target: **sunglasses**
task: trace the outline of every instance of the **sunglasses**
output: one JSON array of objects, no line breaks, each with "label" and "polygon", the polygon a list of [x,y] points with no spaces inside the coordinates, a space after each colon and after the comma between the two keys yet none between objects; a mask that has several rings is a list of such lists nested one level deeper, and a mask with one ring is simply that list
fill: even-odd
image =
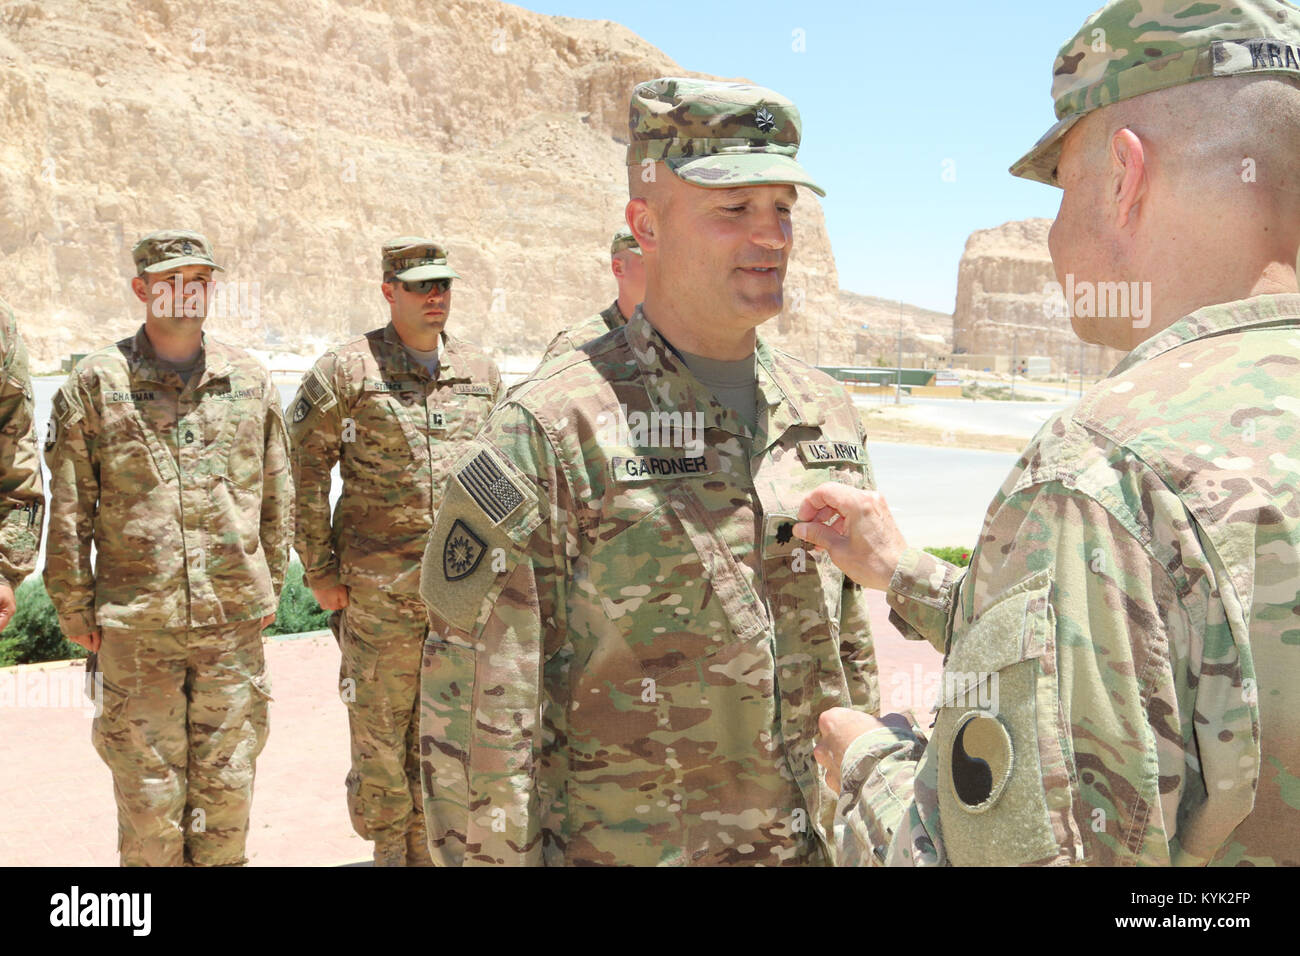
[{"label": "sunglasses", "polygon": [[438,278],[414,281],[390,280],[399,283],[406,292],[419,295],[427,295],[434,290],[440,293],[446,292],[451,286],[451,278]]}]

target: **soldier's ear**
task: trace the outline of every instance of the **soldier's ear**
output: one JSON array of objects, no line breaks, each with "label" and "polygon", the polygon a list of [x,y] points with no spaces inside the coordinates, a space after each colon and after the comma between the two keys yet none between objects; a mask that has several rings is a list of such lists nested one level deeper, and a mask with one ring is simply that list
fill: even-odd
[{"label": "soldier's ear", "polygon": [[611,261],[611,271],[616,278],[622,278],[625,273],[624,263],[620,257],[614,257]]},{"label": "soldier's ear", "polygon": [[131,287],[140,302],[148,302],[147,290],[144,276],[138,275],[131,279]]},{"label": "soldier's ear", "polygon": [[381,291],[386,301],[391,305],[395,303],[395,294],[392,283],[386,281],[381,283]]},{"label": "soldier's ear", "polygon": [[1144,143],[1132,130],[1125,128],[1115,132],[1111,140],[1110,156],[1112,163],[1112,177],[1117,227],[1132,229],[1133,220],[1141,210],[1142,201],[1146,198],[1148,183],[1147,159]]},{"label": "soldier's ear", "polygon": [[646,198],[635,198],[630,200],[625,209],[625,219],[630,230],[643,251],[652,251],[657,249],[655,216]]}]

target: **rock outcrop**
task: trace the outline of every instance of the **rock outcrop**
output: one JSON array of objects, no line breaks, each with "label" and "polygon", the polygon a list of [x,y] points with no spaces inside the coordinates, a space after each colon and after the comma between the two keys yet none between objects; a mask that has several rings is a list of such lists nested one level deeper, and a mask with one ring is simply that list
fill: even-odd
[{"label": "rock outcrop", "polygon": [[1008,222],[996,228],[976,231],[969,237],[959,267],[957,299],[953,321],[953,349],[958,352],[1001,355],[1042,356],[1051,357],[1053,373],[1078,370],[1081,354],[1086,375],[1106,374],[1124,355],[1115,349],[1082,344],[1073,331],[1060,298],[1046,240],[1053,220],[1032,219]]},{"label": "rock outcrop", "polygon": [[[207,234],[245,304],[244,314],[210,319],[213,334],[249,346],[314,353],[328,344],[386,320],[379,289],[379,244],[393,235],[429,233],[444,240],[462,280],[455,288],[451,329],[499,354],[538,353],[555,330],[608,304],[615,292],[606,250],[626,200],[625,158],[627,98],[635,81],[686,72],[655,48],[617,24],[548,17],[492,0],[250,0],[233,5],[176,0],[33,0],[8,4],[0,32],[0,294],[14,306],[38,370],[128,333],[141,322],[142,307],[129,292],[131,244],[156,227],[195,228]],[[810,359],[817,321],[834,333],[839,300],[836,268],[817,197],[805,191],[796,207],[797,250],[787,278],[787,311],[768,328],[777,343]]]},{"label": "rock outcrop", "polygon": [[827,356],[823,347],[823,364],[894,365],[897,361],[899,330],[901,323],[904,366],[915,366],[934,360],[952,351],[953,315],[925,309],[908,304],[840,290],[840,324],[852,334],[846,341],[853,348],[853,356],[841,362],[838,355]]}]

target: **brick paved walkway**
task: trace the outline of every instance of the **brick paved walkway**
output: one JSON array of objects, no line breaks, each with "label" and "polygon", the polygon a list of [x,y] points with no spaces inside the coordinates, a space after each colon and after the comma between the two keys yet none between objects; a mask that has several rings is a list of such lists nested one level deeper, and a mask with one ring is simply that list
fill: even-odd
[{"label": "brick paved walkway", "polygon": [[[110,774],[90,744],[90,715],[80,694],[84,669],[80,662],[0,670],[0,681],[11,681],[0,695],[0,866],[116,866],[116,817]],[[338,649],[328,631],[286,639],[270,639],[265,650],[273,691],[269,740],[259,761],[248,850],[251,866],[327,866],[370,860],[370,845],[352,832],[344,800],[343,781],[349,765],[346,710],[337,697]],[[869,592],[881,679],[882,698],[888,710],[915,704],[933,682],[941,659],[928,645],[903,640],[888,623],[883,594]],[[46,703],[33,696],[37,685],[45,691]],[[62,700],[64,706],[47,706],[53,697]]]}]

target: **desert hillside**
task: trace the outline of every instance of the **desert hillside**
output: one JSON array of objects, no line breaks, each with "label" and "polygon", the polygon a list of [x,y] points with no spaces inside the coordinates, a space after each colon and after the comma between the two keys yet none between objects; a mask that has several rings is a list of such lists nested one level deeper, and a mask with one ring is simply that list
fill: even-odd
[{"label": "desert hillside", "polygon": [[[186,0],[44,0],[8,5],[26,12],[0,25],[0,198],[0,294],[14,306],[38,369],[134,330],[142,311],[129,292],[130,246],[143,232],[164,227],[195,228],[209,235],[228,280],[243,284],[244,312],[210,320],[213,333],[245,345],[313,353],[326,344],[383,322],[377,249],[391,235],[429,233],[445,241],[460,275],[450,328],[500,354],[538,352],[558,327],[608,304],[615,294],[606,251],[625,202],[626,109],[630,88],[641,79],[685,72],[664,54],[617,24],[548,17],[492,0],[262,0],[217,4]],[[805,190],[796,209],[797,248],[787,281],[787,312],[768,328],[779,344],[811,359],[817,324],[831,337],[840,334],[837,272],[817,197]]]}]

